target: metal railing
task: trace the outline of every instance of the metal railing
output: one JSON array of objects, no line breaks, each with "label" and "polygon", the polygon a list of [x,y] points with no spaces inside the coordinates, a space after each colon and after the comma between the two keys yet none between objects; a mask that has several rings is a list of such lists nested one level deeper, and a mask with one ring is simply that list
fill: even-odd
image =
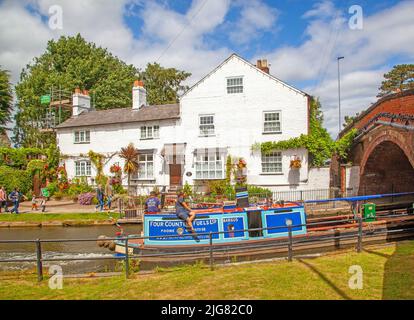
[{"label": "metal railing", "polygon": [[[210,269],[214,270],[214,253],[233,251],[245,248],[252,249],[277,248],[283,248],[287,249],[287,257],[288,261],[292,261],[295,248],[311,243],[320,243],[328,241],[344,239],[357,239],[356,251],[361,252],[363,248],[363,237],[367,237],[409,231],[414,233],[414,228],[401,228],[396,230],[374,231],[363,231],[363,224],[364,220],[360,215],[340,222],[354,223],[357,228],[357,232],[348,232],[343,235],[338,235],[335,231],[333,236],[327,235],[319,237],[292,237],[296,228],[328,225],[335,222],[334,220],[293,225],[261,228],[252,228],[228,231],[222,231],[203,233],[198,233],[196,237],[205,236],[208,238],[208,249],[154,253],[142,255],[137,253],[131,257],[129,252],[131,240],[138,240],[182,237],[182,235],[154,236],[125,236],[101,239],[101,238],[83,239],[55,239],[11,240],[0,240],[0,244],[31,243],[35,244],[36,258],[6,259],[0,259],[0,263],[16,263],[35,262],[36,266],[37,278],[39,282],[43,280],[43,262],[68,261],[117,260],[123,260],[126,278],[130,277],[130,260],[145,257],[165,257],[188,254],[193,255],[201,253],[208,255]],[[49,243],[88,242],[97,242],[102,240],[109,241],[124,241],[125,245],[125,252],[124,256],[114,255],[107,257],[69,257],[45,258],[42,251],[42,244]],[[287,229],[287,237],[273,238],[267,238],[269,243],[248,244],[241,242],[232,249],[227,247],[221,248],[214,244],[214,236],[222,234],[259,231],[263,232],[265,230],[269,231],[277,229]],[[410,216],[408,213],[398,214],[384,215],[380,217],[395,217]],[[331,227],[335,230],[335,225]]]}]

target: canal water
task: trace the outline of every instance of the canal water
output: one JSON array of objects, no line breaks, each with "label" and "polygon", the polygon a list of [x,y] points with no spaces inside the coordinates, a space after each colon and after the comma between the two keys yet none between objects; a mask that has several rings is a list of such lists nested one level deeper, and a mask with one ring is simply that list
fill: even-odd
[{"label": "canal water", "polygon": [[[66,239],[96,239],[101,235],[105,235],[109,237],[114,237],[119,230],[116,226],[85,226],[81,227],[55,227],[33,228],[0,228],[0,240]],[[98,257],[109,257],[113,256],[113,252],[106,248],[102,248],[97,245],[96,241],[90,241],[86,242],[70,242],[42,243],[42,252],[44,258],[75,258]],[[64,274],[70,274],[96,272],[106,272],[119,271],[121,262],[114,260],[103,260],[99,261],[63,261],[43,262],[46,269],[52,265],[58,265],[62,267]],[[19,259],[36,258],[35,243],[0,243],[0,259]],[[11,262],[4,263],[0,261],[0,270],[13,270],[32,269],[36,267],[36,262],[13,263]],[[126,234],[140,234],[142,230],[142,225],[138,224],[121,226]]]}]

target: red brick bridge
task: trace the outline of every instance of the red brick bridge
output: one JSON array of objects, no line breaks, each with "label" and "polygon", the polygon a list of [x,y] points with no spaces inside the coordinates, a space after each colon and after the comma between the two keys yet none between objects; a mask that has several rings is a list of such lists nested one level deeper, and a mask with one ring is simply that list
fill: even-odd
[{"label": "red brick bridge", "polygon": [[347,127],[341,132],[340,137],[353,128],[358,129],[358,134],[351,149],[349,159],[354,169],[360,170],[347,171],[351,165],[340,164],[333,159],[331,169],[331,186],[340,187],[343,192],[351,183],[345,179],[354,181],[353,186],[358,190],[358,194],[372,194],[414,191],[414,90],[408,90],[403,92],[390,95],[379,100],[360,115]]}]

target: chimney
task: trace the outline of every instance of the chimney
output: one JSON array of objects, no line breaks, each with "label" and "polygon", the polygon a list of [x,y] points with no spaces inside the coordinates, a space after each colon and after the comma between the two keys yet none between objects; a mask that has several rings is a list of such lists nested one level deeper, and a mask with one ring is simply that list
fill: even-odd
[{"label": "chimney", "polygon": [[267,59],[260,59],[262,60],[257,60],[257,65],[256,63],[257,68],[258,68],[264,72],[268,74],[269,74],[269,66],[267,62]]},{"label": "chimney", "polygon": [[146,95],[146,88],[145,90],[143,81],[137,80],[134,83],[132,90],[132,97],[133,103],[132,108],[133,110],[137,110],[143,106],[147,106]]},{"label": "chimney", "polygon": [[73,116],[77,116],[81,114],[82,112],[86,112],[90,111],[91,108],[90,99],[91,101],[88,90],[84,90],[82,91],[78,88],[76,88],[74,93],[72,97],[72,105],[73,103],[72,114]]}]

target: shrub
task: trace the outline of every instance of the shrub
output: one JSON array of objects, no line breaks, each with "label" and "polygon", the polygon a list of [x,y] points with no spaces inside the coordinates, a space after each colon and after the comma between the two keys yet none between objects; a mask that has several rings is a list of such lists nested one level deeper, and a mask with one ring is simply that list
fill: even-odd
[{"label": "shrub", "polygon": [[272,196],[272,191],[266,188],[259,187],[257,186],[253,186],[249,185],[247,188],[248,190],[249,196],[270,197]]},{"label": "shrub", "polygon": [[122,185],[118,184],[114,184],[113,186],[112,184],[112,189],[114,194],[126,194],[127,192],[128,191],[124,189]]},{"label": "shrub", "polygon": [[49,192],[50,196],[54,196],[55,193],[59,191],[58,185],[57,181],[55,181],[50,183],[49,183],[47,187],[47,188]]},{"label": "shrub", "polygon": [[25,194],[31,190],[33,186],[32,183],[33,183],[32,178],[28,172],[24,170],[15,169],[7,166],[0,166],[0,185],[4,186],[7,192],[11,192],[15,188],[19,188],[22,193]]},{"label": "shrub", "polygon": [[193,195],[193,191],[191,186],[187,183],[189,182],[186,182],[183,188],[183,192],[189,196],[192,196]]},{"label": "shrub", "polygon": [[93,190],[94,189],[83,180],[79,179],[75,179],[77,180],[73,180],[68,189],[67,192],[68,195],[73,196],[79,195],[85,193],[92,192]]},{"label": "shrub", "polygon": [[64,192],[63,192],[59,190],[60,191],[55,192],[53,197],[54,199],[60,201],[58,200],[63,200],[61,199],[65,196]]},{"label": "shrub", "polygon": [[78,203],[81,205],[91,205],[93,201],[94,197],[95,199],[95,194],[90,192],[88,192],[86,193],[80,194],[78,197]]}]

